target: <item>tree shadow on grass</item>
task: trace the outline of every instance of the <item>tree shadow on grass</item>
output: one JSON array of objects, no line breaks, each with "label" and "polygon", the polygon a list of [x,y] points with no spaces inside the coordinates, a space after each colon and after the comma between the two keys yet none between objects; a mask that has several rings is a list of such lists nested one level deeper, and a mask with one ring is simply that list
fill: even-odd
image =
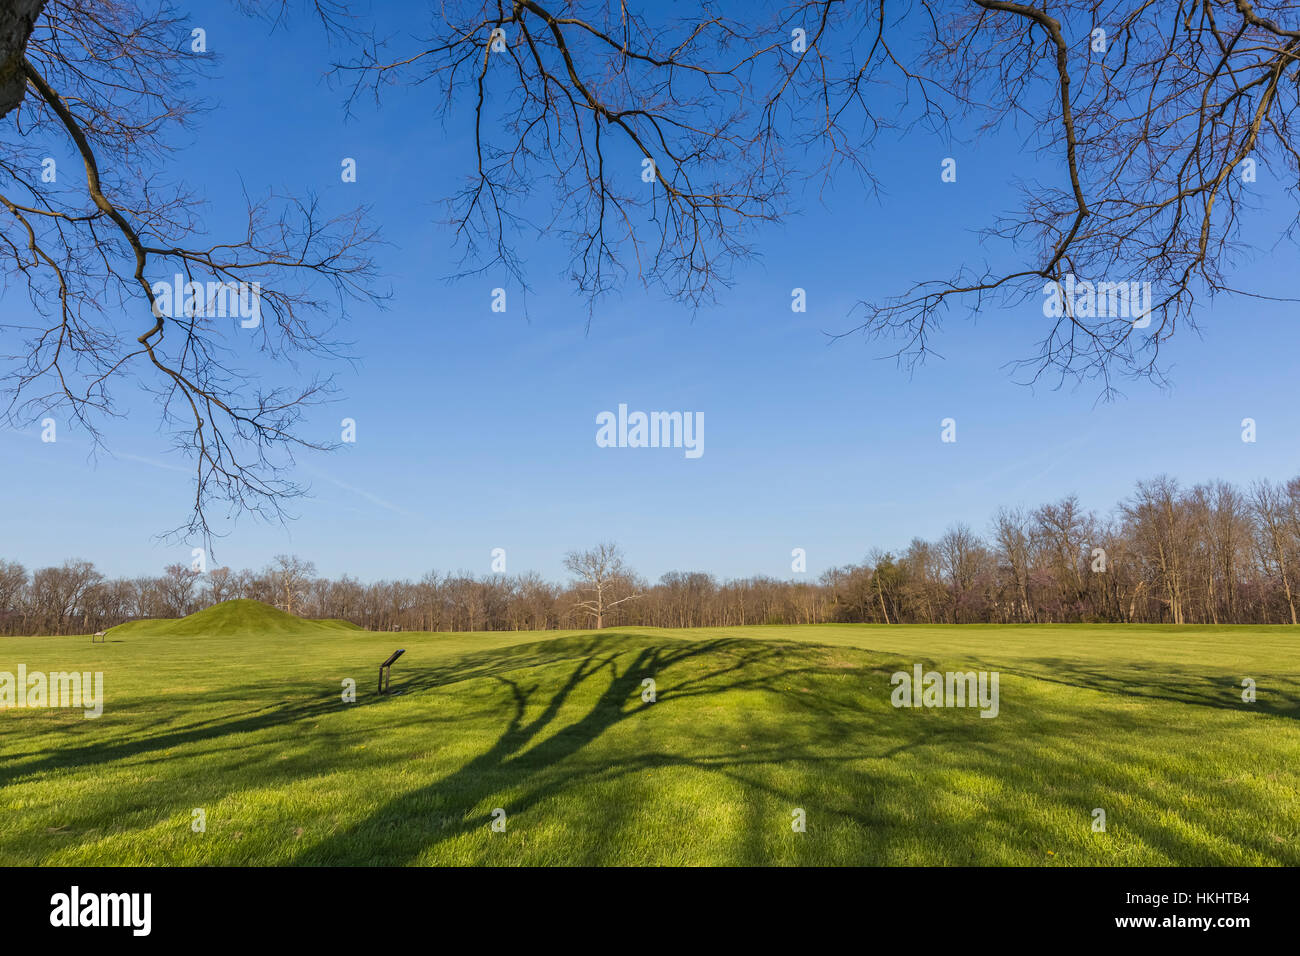
[{"label": "tree shadow on grass", "polygon": [[[165,711],[143,725],[132,726],[130,738],[101,740],[92,743],[39,750],[6,750],[0,769],[0,787],[52,770],[82,769],[236,735],[255,732],[336,715],[344,708],[354,709],[387,705],[393,698],[359,689],[356,703],[343,704],[334,686],[324,695],[320,689],[327,681],[307,683],[268,680],[241,685],[234,693],[228,690],[188,696],[185,701],[196,709],[280,698],[278,703],[250,707],[233,714],[226,712],[211,718],[202,717],[171,725],[171,711]],[[555,641],[469,655],[447,663],[426,667],[394,682],[393,688],[405,694],[435,690],[442,686],[540,664],[556,659],[545,650]],[[580,653],[580,648],[568,649],[568,653]],[[149,731],[167,725],[166,730]]]},{"label": "tree shadow on grass", "polygon": [[1238,712],[1266,714],[1300,720],[1300,684],[1261,674],[1254,675],[1257,685],[1257,699],[1250,704],[1243,701],[1241,680],[1251,674],[1232,675],[1226,672],[1196,672],[1163,664],[1145,664],[1127,661],[1121,664],[1104,665],[1063,658],[1036,658],[1017,663],[1015,667],[1004,669],[1035,680],[1082,688],[1138,699],[1148,699]]},{"label": "tree shadow on grass", "polygon": [[[376,807],[361,820],[300,848],[290,861],[298,865],[399,864],[481,856],[482,846],[448,847],[443,844],[489,827],[493,805],[502,805],[512,818],[543,806],[561,826],[583,826],[584,834],[569,844],[554,843],[563,862],[597,863],[629,858],[616,841],[634,839],[639,814],[663,812],[655,802],[673,785],[673,770],[720,775],[738,788],[739,818],[717,862],[764,864],[779,858],[871,864],[900,861],[899,849],[930,838],[946,847],[917,851],[925,862],[984,863],[1023,858],[1036,847],[1063,852],[1058,825],[1026,820],[1024,802],[1009,795],[1031,782],[1038,800],[1077,811],[1081,833],[1089,834],[1087,813],[1098,804],[1092,734],[1117,750],[1106,759],[1136,765],[1146,758],[1121,733],[1132,723],[1129,714],[1110,712],[1099,726],[1091,703],[1054,703],[1049,715],[1004,709],[1003,721],[984,721],[972,713],[895,711],[888,708],[888,673],[906,666],[866,652],[853,652],[854,667],[829,662],[828,649],[810,644],[723,638],[695,642],[605,633],[502,648],[409,669],[394,686],[409,695],[392,700],[364,692],[348,711],[398,705],[394,720],[427,734],[435,745],[450,739],[465,716],[464,697],[452,698],[454,715],[398,703],[474,680],[501,687],[502,727],[489,746],[457,769]],[[336,693],[318,697],[319,683],[268,682],[205,696],[219,704],[291,696],[287,702],[241,710],[121,741],[66,748],[0,767],[0,783],[57,768],[88,767],[128,758],[162,760],[169,749],[205,741],[236,748],[239,734],[283,727],[310,746],[280,776],[299,780],[341,766],[305,725],[342,709]],[[1166,673],[1157,680],[1135,664],[1114,672],[1067,661],[1037,660],[1024,676],[1125,695],[1141,679],[1164,700],[1237,709],[1212,697],[1221,679],[1211,675],[1188,691],[1181,677]],[[1160,847],[1170,862],[1223,862],[1221,846],[1200,840],[1198,833],[1224,834],[1241,847],[1252,843],[1209,808],[1200,808],[1194,829],[1181,833],[1150,812],[1128,824],[1147,846]],[[812,783],[821,783],[814,819],[851,830],[846,845],[774,842],[773,832],[788,831],[788,807],[801,806]],[[954,814],[949,789],[973,773],[991,786],[978,815]],[[1125,796],[1150,806],[1169,805],[1168,778],[1124,780]],[[636,735],[624,749],[594,743],[622,726]],[[1294,860],[1294,849],[1252,846],[1267,859]],[[641,702],[642,679],[659,682],[657,703]],[[748,700],[710,701],[730,692],[765,694],[753,708]],[[354,772],[382,775],[385,765],[372,756]],[[697,849],[684,841],[670,858],[693,860]],[[990,849],[986,831],[993,826],[1007,845]],[[682,713],[675,704],[693,698],[705,706]],[[625,794],[629,802],[611,808],[610,796]],[[671,774],[650,780],[637,776],[657,770]],[[360,733],[384,733],[370,721]],[[1285,819],[1271,824],[1285,837]],[[713,709],[726,708],[715,727]],[[667,724],[673,736],[656,739]]]},{"label": "tree shadow on grass", "polygon": [[[491,677],[507,689],[512,713],[493,745],[446,776],[384,804],[359,823],[335,833],[299,854],[292,862],[302,865],[332,865],[357,861],[358,856],[388,865],[412,863],[433,846],[492,823],[490,808],[463,814],[456,826],[446,827],[436,815],[450,808],[479,807],[503,790],[525,788],[525,793],[502,807],[511,815],[522,813],[559,793],[649,769],[677,766],[716,767],[720,764],[671,754],[642,753],[577,775],[577,768],[555,769],[615,727],[651,708],[672,707],[676,702],[742,690],[775,691],[783,681],[820,670],[808,662],[807,645],[725,639],[694,642],[674,640],[644,647],[644,637],[628,638],[612,634],[584,642],[553,662],[569,665],[567,674],[556,689],[534,677],[528,684],[492,665],[469,666],[468,674]],[[661,677],[670,667],[703,661],[704,672],[671,681],[651,704],[641,699],[643,679]],[[788,655],[793,655],[795,666],[782,666]],[[524,666],[529,659],[516,660],[514,667]],[[794,756],[788,751],[770,761]],[[554,651],[557,641],[545,646]]]},{"label": "tree shadow on grass", "polygon": [[[322,696],[319,683],[266,681],[241,686],[236,694],[221,692],[189,697],[195,707],[281,697],[281,702],[208,718],[197,718],[150,734],[148,727],[160,727],[171,719],[163,715],[145,725],[143,734],[137,726],[129,739],[113,739],[49,750],[7,751],[0,772],[0,787],[52,770],[80,769],[214,740],[337,715],[343,709],[382,707],[406,695],[416,695],[466,681],[489,678],[567,660],[576,662],[569,684],[555,696],[544,720],[508,730],[499,745],[512,752],[549,723],[573,687],[609,666],[629,638],[610,633],[601,637],[556,639],[463,656],[448,662],[425,666],[395,680],[391,688],[402,693],[390,696],[359,690],[357,702],[344,705],[335,689]],[[640,664],[648,673],[687,658],[750,642],[721,639],[691,644],[676,642],[646,653]],[[611,701],[626,690],[621,683],[606,689]],[[777,644],[756,649],[764,656],[779,652]],[[624,681],[634,680],[638,694],[640,677],[634,671],[624,674]],[[523,703],[539,690],[533,686],[519,703]],[[747,665],[738,663],[727,671]]]},{"label": "tree shadow on grass", "polygon": [[[1100,718],[1091,704],[1054,702],[1050,714],[1022,712],[1003,722],[982,720],[971,712],[923,713],[889,708],[887,675],[898,666],[864,653],[853,669],[827,665],[818,646],[729,639],[651,644],[611,636],[569,649],[562,678],[478,669],[506,690],[510,715],[491,746],[443,777],[390,800],[292,857],[294,865],[409,864],[442,859],[482,859],[487,846],[446,845],[490,827],[494,802],[514,819],[544,805],[558,829],[540,839],[561,862],[629,861],[643,851],[652,859],[694,859],[690,844],[630,851],[619,844],[641,838],[635,823],[643,812],[662,818],[675,776],[652,783],[639,775],[659,771],[700,771],[726,777],[740,792],[715,808],[681,804],[682,813],[737,812],[717,861],[749,865],[796,860],[866,865],[914,860],[960,864],[1065,860],[1101,862],[1089,815],[1102,799],[1148,808],[1167,805],[1183,771],[1152,764],[1149,777],[1126,772],[1149,758],[1122,736],[1130,717],[1119,710]],[[1239,863],[1243,852],[1275,860],[1294,858],[1294,850],[1242,833],[1241,820],[1227,817],[1211,801],[1186,813],[1192,825],[1183,829],[1148,809],[1118,817],[1130,850],[1149,862]],[[754,714],[754,729],[737,730],[720,718],[719,748],[700,747],[707,735],[673,736],[658,744],[655,720],[636,728],[629,747],[592,747],[602,736],[655,708],[656,719],[686,699],[705,702],[697,717],[704,727],[710,719],[708,698],[740,690],[775,695],[769,708],[729,700],[729,716]],[[841,844],[781,841],[790,810],[814,790],[818,823],[852,831]],[[1061,661],[1060,682],[1123,694],[1122,678]],[[1210,706],[1211,682],[1190,689],[1168,674],[1161,699]],[[640,702],[641,680],[673,668],[654,704]],[[1266,806],[1267,794],[1237,792],[1245,816]],[[823,679],[845,678],[870,692],[852,700]],[[570,843],[561,834],[576,826],[582,830]],[[1062,811],[1078,821],[1062,830]],[[746,738],[756,746],[745,753],[736,749]],[[1106,753],[1095,753],[1098,738],[1108,741]],[[817,681],[816,695],[797,685]],[[1268,824],[1285,834],[1285,818]],[[645,818],[655,833],[669,832]]]}]

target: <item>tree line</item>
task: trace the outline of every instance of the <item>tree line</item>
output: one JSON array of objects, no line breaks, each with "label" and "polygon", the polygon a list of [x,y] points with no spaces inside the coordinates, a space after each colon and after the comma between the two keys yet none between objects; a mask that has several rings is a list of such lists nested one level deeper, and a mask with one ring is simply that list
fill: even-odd
[{"label": "tree line", "polygon": [[342,619],[372,630],[474,631],[604,627],[638,625],[680,628],[758,624],[869,623],[1036,623],[1089,622],[1297,624],[1300,582],[1300,476],[1287,482],[1257,481],[1245,490],[1219,480],[1186,488],[1166,475],[1137,483],[1134,493],[1104,517],[1084,509],[1075,495],[1034,508],[1001,508],[982,535],[958,522],[933,542],[916,537],[899,553],[872,549],[863,562],[829,569],[815,579],[756,577],[722,580],[704,571],[670,571],[652,585],[630,568],[617,544],[568,553],[564,563],[572,579],[553,583],[532,572],[519,575],[428,572],[417,580],[361,581],[346,574],[338,579],[319,576],[312,562],[284,554],[259,571],[218,567],[203,573],[185,564],[172,564],[158,577],[107,578],[85,560],[32,570],[0,559],[0,634],[84,634],[134,619],[179,617],[228,599],[252,598],[308,618]]}]

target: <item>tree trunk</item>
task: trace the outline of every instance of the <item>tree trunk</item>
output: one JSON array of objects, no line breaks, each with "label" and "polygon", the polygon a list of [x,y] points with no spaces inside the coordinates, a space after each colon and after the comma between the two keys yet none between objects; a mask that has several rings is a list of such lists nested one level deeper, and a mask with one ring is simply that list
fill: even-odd
[{"label": "tree trunk", "polygon": [[8,0],[0,9],[0,119],[21,103],[26,89],[26,77],[24,73],[25,50],[35,22],[44,7],[45,0]]}]

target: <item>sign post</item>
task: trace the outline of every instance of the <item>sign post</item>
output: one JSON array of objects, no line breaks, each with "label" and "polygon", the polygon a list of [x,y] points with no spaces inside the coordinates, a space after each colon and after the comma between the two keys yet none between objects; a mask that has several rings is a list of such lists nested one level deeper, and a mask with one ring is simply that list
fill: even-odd
[{"label": "sign post", "polygon": [[405,649],[398,649],[385,661],[381,665],[379,671],[378,694],[389,694],[390,678],[390,669],[392,665],[401,655],[405,653]]}]

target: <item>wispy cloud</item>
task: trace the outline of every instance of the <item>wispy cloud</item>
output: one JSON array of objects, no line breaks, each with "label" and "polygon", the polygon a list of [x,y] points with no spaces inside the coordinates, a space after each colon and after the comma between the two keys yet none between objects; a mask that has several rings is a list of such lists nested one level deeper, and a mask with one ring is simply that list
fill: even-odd
[{"label": "wispy cloud", "polygon": [[318,470],[303,466],[305,471],[330,483],[341,489],[356,495],[383,509],[405,517],[422,519],[424,516],[400,507],[370,492],[346,483]]},{"label": "wispy cloud", "polygon": [[116,459],[126,460],[143,464],[159,469],[188,474],[194,473],[195,469],[172,464],[154,459],[123,452],[110,452],[110,456]]}]

